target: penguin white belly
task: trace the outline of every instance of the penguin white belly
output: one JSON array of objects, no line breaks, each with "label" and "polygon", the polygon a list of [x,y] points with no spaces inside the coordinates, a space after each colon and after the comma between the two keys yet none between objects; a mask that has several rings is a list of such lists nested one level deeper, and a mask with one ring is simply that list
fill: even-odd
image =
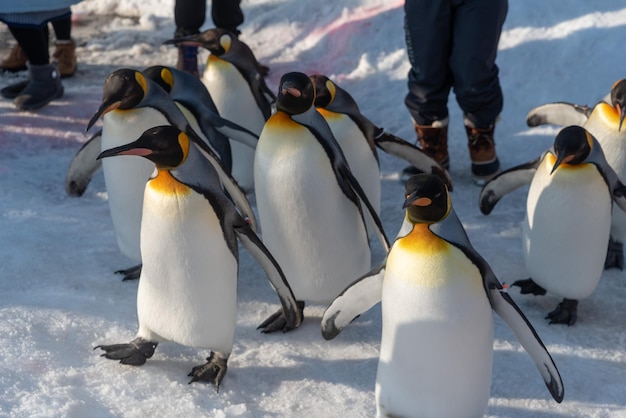
[{"label": "penguin white belly", "polygon": [[283,115],[277,113],[268,122],[262,133],[257,147],[254,170],[256,198],[263,240],[282,268],[297,299],[318,303],[329,303],[353,281],[370,269],[370,250],[364,224],[356,206],[340,190],[328,157],[317,140],[308,130],[293,122],[288,127],[275,121]]},{"label": "penguin white belly", "polygon": [[[236,123],[258,135],[264,127],[265,120],[255,100],[248,83],[237,69],[232,64],[211,55],[207,62],[207,66],[203,74],[202,80],[210,93],[221,117]],[[230,139],[233,164],[232,172],[233,176],[244,190],[252,190],[254,183],[253,173],[254,155],[254,150],[248,146]]]},{"label": "penguin white belly", "polygon": [[407,238],[396,241],[389,255],[382,291],[382,316],[383,324],[380,354],[376,382],[377,411],[379,416],[462,417],[483,417],[490,395],[493,349],[493,314],[484,290],[479,270],[460,250],[442,240],[429,247]]},{"label": "penguin white belly", "polygon": [[539,166],[531,184],[527,199],[527,215],[522,228],[523,249],[526,267],[531,278],[543,288],[560,296],[571,299],[581,299],[590,295],[595,288],[602,274],[610,231],[611,213],[611,200],[606,183],[595,167],[590,164],[582,166],[561,166],[550,176],[555,159],[550,153]]},{"label": "penguin white belly", "polygon": [[137,305],[140,328],[138,336],[154,341],[165,340],[200,348],[207,348],[224,353],[230,353],[235,332],[237,279],[238,263],[226,244],[218,218],[213,209],[204,197],[185,188],[178,193],[166,195],[159,188],[159,184],[152,180],[146,188],[141,236],[143,265],[138,292]]},{"label": "penguin white belly", "polygon": [[[380,214],[381,196],[381,191],[380,170],[378,162],[358,126],[347,116],[342,114],[326,111],[319,112],[324,116],[330,127],[345,156],[349,166],[353,174],[359,182],[374,209],[376,214]],[[370,214],[366,211],[365,215],[369,233],[375,235],[375,224]]]},{"label": "penguin white belly", "polygon": [[[608,121],[611,115],[603,112],[603,117],[596,117],[588,119],[585,128],[597,139],[601,146],[608,164],[616,173],[621,182],[626,184],[626,127],[622,131],[618,131],[619,121],[619,117],[614,117],[615,120]],[[615,204],[612,210],[611,233],[612,237],[622,243],[626,242],[626,214]]]},{"label": "penguin white belly", "polygon": [[[102,160],[102,165],[110,212],[119,248],[122,253],[137,262],[141,262],[140,245],[140,233],[143,196],[145,185],[154,169],[154,164],[146,159],[134,156],[120,156],[115,158],[106,158]],[[103,118],[102,139],[102,151],[135,141],[147,129],[156,126],[169,124],[163,115],[154,109],[146,108],[139,108],[131,110],[115,110],[105,114]]]}]

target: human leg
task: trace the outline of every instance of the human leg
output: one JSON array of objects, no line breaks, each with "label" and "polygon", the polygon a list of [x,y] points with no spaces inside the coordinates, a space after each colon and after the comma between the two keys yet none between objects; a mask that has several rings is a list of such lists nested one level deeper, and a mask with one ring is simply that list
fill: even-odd
[{"label": "human leg", "polygon": [[55,32],[56,39],[55,44],[55,49],[52,55],[53,61],[57,63],[58,70],[62,78],[73,76],[77,68],[76,45],[74,41],[71,37],[71,26],[72,28],[71,13],[58,19],[51,20],[51,23]]},{"label": "human leg", "polygon": [[[405,98],[405,103],[413,121],[417,137],[417,144],[425,153],[441,164],[444,168],[448,168],[449,162],[447,145],[448,113],[447,102],[452,81],[448,65],[451,43],[450,23],[451,19],[451,10],[448,0],[406,0],[405,5],[405,17],[404,28],[407,51],[411,67],[408,76],[408,92]],[[403,172],[406,177],[418,172],[412,167],[406,167]]]},{"label": "human leg", "polygon": [[508,0],[465,0],[454,8],[454,22],[453,47],[450,63],[454,81],[454,89],[457,101],[464,113],[464,122],[468,138],[468,146],[472,163],[472,173],[477,180],[482,181],[499,171],[499,162],[495,149],[494,134],[495,122],[503,107],[503,96],[499,80],[499,71],[495,62],[500,35],[508,8]]},{"label": "human leg", "polygon": [[[42,27],[21,27],[9,25],[9,29],[28,57],[28,68],[29,78],[28,82],[25,86],[14,99],[14,104],[18,109],[25,110],[33,110],[41,107],[47,104],[51,101],[63,95],[63,89],[58,72],[55,65],[49,63],[48,40],[45,31]],[[13,86],[9,86],[5,89],[9,89]]]}]

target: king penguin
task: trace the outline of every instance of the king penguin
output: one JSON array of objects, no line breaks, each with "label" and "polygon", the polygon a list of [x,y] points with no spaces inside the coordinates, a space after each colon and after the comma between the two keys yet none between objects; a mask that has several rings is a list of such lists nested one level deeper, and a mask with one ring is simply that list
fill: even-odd
[{"label": "king penguin", "polygon": [[[166,92],[153,81],[138,71],[130,69],[118,69],[110,74],[104,83],[102,103],[89,122],[86,130],[89,130],[102,115],[103,121],[101,137],[94,136],[93,140],[82,148],[83,152],[94,149],[99,143],[102,151],[132,142],[150,127],[172,124],[192,137],[196,146],[204,148],[204,154],[218,171],[220,178],[231,197],[256,227],[256,222],[252,209],[243,193],[223,167],[220,160],[213,152],[209,140],[193,130],[180,110]],[[121,253],[140,263],[140,248],[139,243],[144,184],[154,169],[154,164],[146,159],[135,161],[126,156],[115,159],[103,160],[102,165],[110,212]],[[118,271],[127,279],[138,278],[140,265],[132,268]]]},{"label": "king penguin", "polygon": [[153,80],[165,90],[176,103],[193,129],[197,132],[201,132],[209,140],[212,147],[226,169],[232,174],[232,157],[229,139],[230,138],[250,148],[253,153],[258,139],[258,135],[235,123],[221,117],[210,94],[202,82],[196,77],[190,73],[173,68],[159,65],[155,65],[142,71],[145,76]]},{"label": "king penguin", "polygon": [[149,129],[134,142],[102,152],[98,158],[121,156],[140,156],[153,162],[157,168],[145,186],[141,234],[141,257],[143,261],[137,296],[137,308],[139,327],[136,338],[127,344],[102,345],[97,347],[105,352],[103,356],[125,364],[140,365],[153,355],[159,342],[170,341],[188,346],[212,350],[206,364],[192,368],[190,382],[203,381],[211,382],[218,388],[227,370],[227,361],[232,351],[236,322],[238,259],[238,241],[252,254],[265,271],[281,302],[286,330],[297,327],[302,320],[292,292],[277,262],[222,190],[219,178],[211,164],[200,154],[187,135],[174,127],[168,125]]},{"label": "king penguin", "polygon": [[405,185],[405,219],[413,228],[405,235],[397,238],[382,265],[357,280],[331,303],[322,317],[322,334],[325,339],[332,339],[356,317],[381,301],[382,305],[382,333],[375,387],[377,415],[381,417],[399,416],[446,417],[478,417],[484,415],[490,394],[493,351],[493,310],[509,325],[535,364],[551,394],[557,402],[563,401],[564,389],[560,375],[548,351],[530,323],[500,283],[488,264],[473,248],[453,208],[446,186],[437,175],[419,174],[409,178]]},{"label": "king penguin", "polygon": [[558,133],[551,148],[535,160],[504,171],[486,183],[481,191],[479,203],[482,213],[489,214],[501,197],[519,187],[530,183],[526,205],[526,215],[522,225],[522,237],[523,253],[526,268],[531,278],[515,281],[512,285],[521,287],[521,292],[542,295],[548,291],[565,299],[546,317],[550,322],[572,325],[576,322],[578,301],[589,296],[595,289],[601,277],[606,256],[611,222],[611,211],[614,200],[622,210],[626,209],[623,185],[606,161],[600,145],[588,131],[578,126],[568,126]]},{"label": "king penguin", "polygon": [[[212,28],[199,34],[191,35],[166,41],[164,44],[193,44],[207,49],[210,53],[201,79],[209,91],[221,116],[242,126],[258,135],[272,112],[271,106],[276,97],[267,86],[264,77],[260,71],[261,67],[250,48],[238,38],[236,34],[228,30],[220,28]],[[253,171],[254,151],[248,147],[236,142],[231,142],[233,157],[233,176],[239,183],[244,190],[249,191],[254,187]]]},{"label": "king penguin", "polygon": [[[389,133],[382,128],[377,126],[361,112],[354,98],[344,89],[324,75],[315,74],[310,76],[315,88],[316,94],[315,105],[320,113],[324,116],[343,151],[353,172],[364,188],[366,192],[371,188],[372,192],[367,194],[372,204],[376,205],[376,187],[380,188],[380,172],[378,164],[378,148],[396,157],[408,162],[421,172],[436,174],[442,178],[451,192],[453,186],[450,175],[443,167],[417,147],[403,139]],[[376,184],[374,185],[374,173],[376,177]],[[375,166],[373,160],[377,161]]]},{"label": "king penguin", "polygon": [[[254,170],[256,199],[263,240],[280,264],[302,307],[305,301],[316,303],[328,303],[353,279],[370,270],[371,255],[363,211],[368,211],[374,221],[378,238],[386,251],[388,243],[379,218],[359,183],[349,168],[343,153],[324,119],[314,108],[315,92],[311,80],[304,73],[292,72],[281,77],[275,112],[267,122],[260,136],[255,155]],[[276,316],[272,315],[262,326],[271,330]]]},{"label": "king penguin", "polygon": [[[626,79],[621,79],[614,83],[608,95],[593,107],[562,102],[546,104],[538,107],[530,111],[527,117],[527,125],[532,126],[537,126],[545,124],[568,125],[575,125],[582,126],[594,136],[601,145],[608,163],[622,182],[626,184],[626,129],[621,131],[626,112]],[[626,240],[626,214],[614,207],[612,213],[611,231],[605,268],[614,268],[624,269],[624,256],[623,245]]]}]

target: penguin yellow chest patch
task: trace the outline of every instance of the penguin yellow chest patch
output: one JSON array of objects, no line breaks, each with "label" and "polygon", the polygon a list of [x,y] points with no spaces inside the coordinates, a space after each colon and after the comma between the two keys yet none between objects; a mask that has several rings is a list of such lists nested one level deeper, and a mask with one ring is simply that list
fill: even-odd
[{"label": "penguin yellow chest patch", "polygon": [[148,186],[151,190],[160,194],[167,195],[170,197],[178,196],[183,197],[189,195],[192,191],[190,188],[176,180],[168,170],[159,170],[157,176],[148,182]]},{"label": "penguin yellow chest patch", "polygon": [[431,232],[427,224],[416,224],[411,232],[403,238],[399,238],[394,244],[389,254],[387,262],[387,273],[385,277],[395,281],[399,281],[425,288],[437,288],[462,283],[477,291],[482,291],[482,280],[478,269],[465,255],[462,251]]}]

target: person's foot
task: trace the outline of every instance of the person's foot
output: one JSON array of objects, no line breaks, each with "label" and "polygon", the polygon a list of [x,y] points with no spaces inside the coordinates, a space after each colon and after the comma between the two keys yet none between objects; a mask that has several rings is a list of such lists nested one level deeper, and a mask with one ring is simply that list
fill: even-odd
[{"label": "person's foot", "polygon": [[63,96],[64,90],[60,80],[59,74],[54,64],[48,64],[44,65],[28,65],[29,78],[28,83],[25,87],[14,100],[13,102],[17,109],[22,110],[34,110],[43,107],[53,100]]},{"label": "person's foot", "polygon": [[198,47],[189,45],[178,45],[178,59],[176,64],[176,68],[183,71],[190,73],[195,76],[199,78],[198,64],[197,59]]},{"label": "person's foot", "polygon": [[496,154],[494,136],[494,126],[488,129],[480,129],[466,125],[465,127],[468,139],[468,145],[471,162],[471,171],[475,181],[480,186],[500,171],[500,163]]},{"label": "person's foot", "polygon": [[57,63],[57,68],[61,78],[64,78],[73,76],[77,68],[76,47],[74,40],[57,40],[55,43],[55,49],[52,56],[53,62]]},{"label": "person's foot", "polygon": [[8,54],[0,63],[0,70],[10,72],[15,72],[22,71],[27,69],[27,57],[25,53],[19,44],[15,44]]},{"label": "person's foot", "polygon": [[30,80],[25,80],[20,82],[12,84],[0,90],[0,94],[5,98],[9,99],[13,99],[20,95],[20,94],[28,84]]},{"label": "person's foot", "polygon": [[[417,135],[417,145],[424,153],[435,160],[445,169],[449,169],[449,159],[447,141],[448,124],[449,118],[439,121],[435,121],[430,125],[421,125],[413,124]],[[408,178],[421,172],[416,167],[408,166],[402,170],[402,178]]]}]

